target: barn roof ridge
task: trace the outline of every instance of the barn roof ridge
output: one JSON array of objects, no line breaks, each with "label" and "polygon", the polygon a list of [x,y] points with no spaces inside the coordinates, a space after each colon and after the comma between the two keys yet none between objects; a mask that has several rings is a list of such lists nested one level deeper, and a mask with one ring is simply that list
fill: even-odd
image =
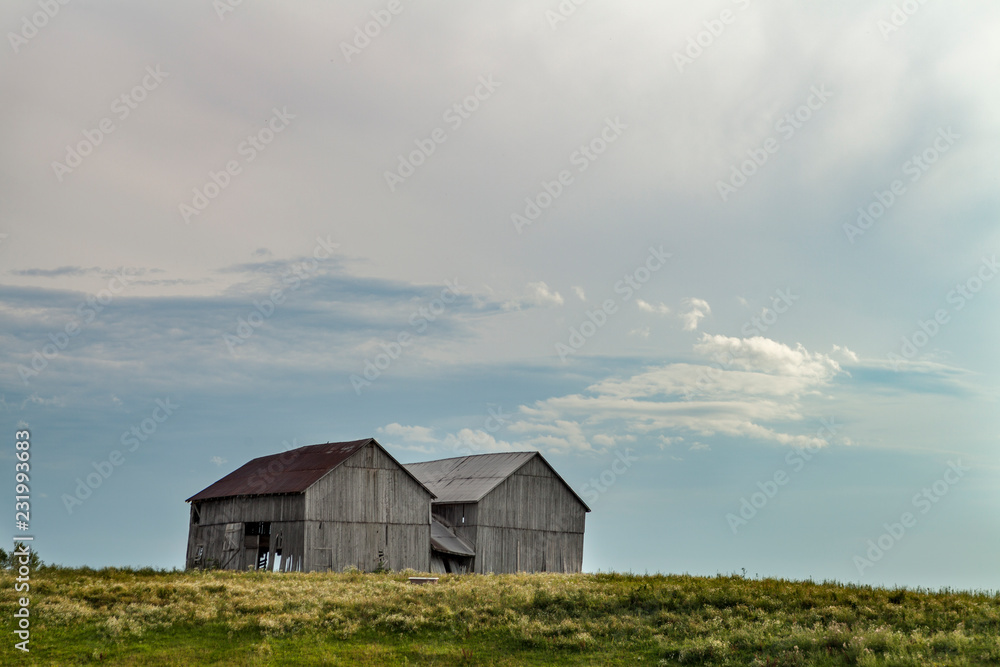
[{"label": "barn roof ridge", "polygon": [[411,464],[404,464],[407,465],[413,465],[425,463],[432,463],[440,461],[445,461],[478,457],[507,455],[512,454],[540,454],[539,450],[520,450],[518,451],[488,452],[477,454],[471,454],[460,456],[449,457],[427,461],[418,461]]},{"label": "barn roof ridge", "polygon": [[[425,476],[413,474],[436,495],[438,503],[449,503],[478,502],[537,456],[553,474],[570,492],[587,511],[591,511],[589,507],[577,493],[544,457],[541,452],[533,449],[519,452],[500,452],[477,454],[405,464],[404,468],[414,467],[419,472],[429,474]],[[504,467],[497,466],[478,470],[456,472],[463,464],[459,462],[488,457],[498,458],[528,454],[524,459],[512,461],[512,465]],[[457,462],[454,466],[448,469],[442,469],[439,465],[436,470],[428,467],[445,462]]]},{"label": "barn roof ridge", "polygon": [[[355,440],[307,445],[277,453],[254,458],[204,489],[188,498],[186,502],[231,497],[291,494],[302,493],[369,444],[375,445],[435,499],[435,494],[410,471],[396,460],[374,437]],[[270,466],[276,461],[280,466],[273,471]]]}]

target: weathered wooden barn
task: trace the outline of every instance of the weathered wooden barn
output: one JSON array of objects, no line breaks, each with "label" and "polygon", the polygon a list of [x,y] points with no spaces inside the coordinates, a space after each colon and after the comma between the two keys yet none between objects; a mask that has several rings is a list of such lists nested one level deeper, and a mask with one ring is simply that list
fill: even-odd
[{"label": "weathered wooden barn", "polygon": [[487,454],[400,465],[376,440],[370,439],[309,446],[255,459],[188,499],[191,504],[186,567],[291,571],[340,570],[352,566],[362,570],[410,568],[422,572],[579,572],[582,568],[584,523],[589,508],[538,452]]},{"label": "weathered wooden barn", "polygon": [[431,570],[437,572],[511,573],[516,572],[579,572],[582,568],[585,516],[589,508],[538,451],[476,455],[410,464],[404,466],[437,496],[431,503],[435,522],[453,533],[466,549],[453,548],[454,541],[445,538],[432,545]]},{"label": "weathered wooden barn", "polygon": [[186,568],[261,569],[284,571],[341,570],[351,565],[367,572],[376,568],[429,570],[431,524],[430,503],[434,495],[374,440],[370,439],[308,446],[255,459],[190,498],[190,524]]}]

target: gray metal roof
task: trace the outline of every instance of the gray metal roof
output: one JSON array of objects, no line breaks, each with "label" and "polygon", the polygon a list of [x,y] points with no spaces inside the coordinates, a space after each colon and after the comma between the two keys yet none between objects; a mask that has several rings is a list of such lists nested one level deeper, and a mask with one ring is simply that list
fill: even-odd
[{"label": "gray metal roof", "polygon": [[438,502],[477,502],[534,456],[538,452],[517,452],[510,453],[485,454],[408,464],[404,466],[437,496]]},{"label": "gray metal roof", "polygon": [[431,547],[437,551],[449,554],[461,556],[475,556],[475,548],[469,540],[455,534],[451,528],[439,517],[432,516],[431,531]]},{"label": "gray metal roof", "polygon": [[473,455],[404,465],[414,476],[437,496],[434,503],[468,503],[477,502],[534,457],[538,457],[569,490],[589,512],[589,508],[577,494],[542,456],[538,451]]}]

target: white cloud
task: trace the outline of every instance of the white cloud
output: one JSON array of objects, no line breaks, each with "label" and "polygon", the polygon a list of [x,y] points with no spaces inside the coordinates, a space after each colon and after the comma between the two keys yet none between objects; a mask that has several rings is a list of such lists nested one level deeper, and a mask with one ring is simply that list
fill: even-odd
[{"label": "white cloud", "polygon": [[684,438],[679,436],[673,437],[670,436],[660,435],[658,439],[660,443],[659,448],[663,449],[677,443],[683,442]]},{"label": "white cloud", "polygon": [[858,363],[859,359],[858,355],[849,349],[838,345],[833,345],[831,354],[830,356],[838,359],[842,363]]},{"label": "white cloud", "polygon": [[605,433],[599,433],[591,436],[591,442],[599,447],[610,448],[618,446],[622,444],[634,442],[637,438],[633,435],[613,435]]},{"label": "white cloud", "polygon": [[209,461],[217,466],[220,466],[227,462],[227,459],[217,456],[213,456]]},{"label": "white cloud", "polygon": [[[818,435],[821,418],[827,415],[805,408],[804,400],[815,400],[843,369],[830,356],[811,352],[799,345],[794,348],[766,338],[739,339],[704,334],[694,348],[697,353],[716,363],[712,366],[690,363],[678,363],[652,368],[626,378],[609,378],[593,384],[582,393],[553,397],[519,408],[520,420],[508,426],[510,432],[523,434],[531,444],[542,449],[586,451],[610,449],[617,441],[607,433],[655,436],[660,448],[684,441],[683,433],[701,438],[716,436],[769,442],[790,446],[825,446],[828,440]],[[690,449],[694,451],[708,448],[709,444],[697,439]],[[853,353],[837,347],[837,353],[850,357]],[[805,424],[791,430],[791,423]]]},{"label": "white cloud", "polygon": [[[840,364],[831,357],[821,353],[810,353],[800,344],[793,348],[773,340],[758,336],[751,338],[738,338],[715,335],[703,334],[694,348],[696,353],[727,368],[785,376],[824,379],[841,372]],[[836,347],[839,356],[851,355],[856,360],[856,355],[845,348]]]},{"label": "white cloud", "polygon": [[578,298],[582,301],[586,301],[586,296],[585,292],[583,288],[579,286],[575,286],[572,288],[574,292]]},{"label": "white cloud", "polygon": [[436,443],[437,439],[433,435],[433,429],[427,427],[417,426],[404,426],[398,423],[392,423],[383,427],[379,427],[376,432],[381,435],[401,438],[408,442],[431,443]]},{"label": "white cloud", "polygon": [[539,282],[527,283],[525,294],[510,300],[503,304],[504,310],[518,310],[525,306],[546,307],[560,306],[564,304],[564,299],[558,292],[553,290],[544,282]]},{"label": "white cloud", "polygon": [[[537,448],[558,452],[575,451],[582,452],[595,451],[590,441],[579,423],[571,419],[553,419],[540,422],[532,421],[521,421],[512,423],[507,427],[508,431],[525,435],[523,442]],[[557,406],[551,406],[556,408],[552,414],[558,414],[562,412]],[[530,409],[526,410],[521,410],[530,415]]]},{"label": "white cloud", "polygon": [[666,315],[670,313],[671,309],[662,303],[655,306],[641,299],[637,299],[636,304],[640,309],[646,312]]},{"label": "white cloud", "polygon": [[712,312],[708,303],[702,299],[694,298],[688,298],[684,300],[684,304],[690,308],[689,312],[679,314],[682,322],[683,329],[687,331],[696,331],[700,321]]},{"label": "white cloud", "polygon": [[466,428],[461,430],[456,434],[448,434],[443,441],[443,445],[449,453],[448,456],[462,456],[475,454],[531,450],[532,446],[516,445],[506,441],[498,440],[490,433],[480,429],[472,429]]},{"label": "white cloud", "polygon": [[402,442],[392,442],[392,448],[423,454],[427,458],[444,458],[486,453],[531,450],[530,446],[499,440],[492,434],[481,429],[464,428],[455,433],[446,433],[443,438],[434,437],[434,428],[419,426],[405,426],[394,423],[376,429],[377,433],[392,437],[400,438]]}]

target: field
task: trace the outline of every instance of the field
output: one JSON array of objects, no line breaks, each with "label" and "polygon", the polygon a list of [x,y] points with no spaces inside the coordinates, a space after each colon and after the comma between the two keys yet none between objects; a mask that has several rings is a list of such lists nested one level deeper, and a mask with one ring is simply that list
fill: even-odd
[{"label": "field", "polygon": [[439,584],[422,586],[407,583],[407,574],[277,574],[44,568],[32,574],[31,607],[32,652],[29,657],[13,648],[14,576],[7,570],[0,573],[0,602],[5,638],[0,649],[0,664],[255,665],[790,665],[1000,665],[1000,595],[893,590],[741,577],[641,576],[618,574],[470,576],[442,576]]}]

